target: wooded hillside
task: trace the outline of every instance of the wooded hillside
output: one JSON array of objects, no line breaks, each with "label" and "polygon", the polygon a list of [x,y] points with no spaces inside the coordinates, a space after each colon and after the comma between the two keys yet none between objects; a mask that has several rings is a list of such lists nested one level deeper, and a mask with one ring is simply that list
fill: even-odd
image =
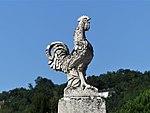
[{"label": "wooded hillside", "polygon": [[[140,113],[150,113],[149,109],[150,107],[150,71],[147,71],[143,73],[136,71],[132,71],[128,69],[121,69],[115,72],[107,72],[106,74],[102,74],[98,76],[89,76],[87,80],[89,84],[90,84],[96,87],[100,90],[105,89],[111,89],[115,91],[115,93],[112,93],[112,96],[106,99],[107,105],[107,109],[108,113],[137,113],[137,111]],[[65,88],[66,84],[57,85],[55,84],[50,80],[46,78],[38,77],[35,81],[35,85],[33,88],[32,84],[29,84],[29,89],[22,88],[18,88],[11,90],[7,92],[3,91],[0,95],[0,100],[1,102],[5,101],[3,105],[0,105],[1,109],[0,108],[0,113],[57,113],[57,107],[58,99],[62,97],[63,93],[63,89]]]}]

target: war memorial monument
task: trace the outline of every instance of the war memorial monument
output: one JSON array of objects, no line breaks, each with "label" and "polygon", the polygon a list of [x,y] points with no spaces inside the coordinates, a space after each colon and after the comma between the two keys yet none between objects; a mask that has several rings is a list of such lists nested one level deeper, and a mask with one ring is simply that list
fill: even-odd
[{"label": "war memorial monument", "polygon": [[59,99],[58,106],[58,113],[106,113],[106,107],[105,100],[101,98],[99,94],[98,89],[91,85],[87,84],[85,76],[86,76],[86,72],[88,65],[91,61],[93,57],[93,48],[92,46],[87,39],[84,33],[90,29],[90,17],[86,16],[81,16],[78,20],[78,24],[74,32],[74,47],[71,53],[69,51],[68,46],[61,42],[53,42],[48,45],[46,49],[46,54],[49,60],[48,65],[49,63],[50,68],[54,70],[59,71],[66,73],[68,79],[66,88],[64,90],[64,94],[63,98]]}]

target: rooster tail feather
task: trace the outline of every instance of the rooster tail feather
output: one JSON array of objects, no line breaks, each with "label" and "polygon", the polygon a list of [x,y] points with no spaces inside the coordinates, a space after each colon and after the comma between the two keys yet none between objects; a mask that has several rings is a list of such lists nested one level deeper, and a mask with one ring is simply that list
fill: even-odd
[{"label": "rooster tail feather", "polygon": [[66,57],[67,56],[69,55],[69,50],[67,46],[68,45],[63,44],[65,43],[59,42],[54,42],[50,44],[49,44],[46,49],[46,56],[47,56],[49,60],[48,64],[50,65],[50,68],[54,69],[52,70],[63,71],[62,67],[64,60]]}]

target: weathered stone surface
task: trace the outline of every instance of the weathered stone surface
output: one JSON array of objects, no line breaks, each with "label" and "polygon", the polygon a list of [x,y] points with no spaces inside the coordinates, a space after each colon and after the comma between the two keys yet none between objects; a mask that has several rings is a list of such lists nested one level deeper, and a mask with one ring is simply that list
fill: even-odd
[{"label": "weathered stone surface", "polygon": [[83,90],[85,87],[89,87],[89,85],[87,84],[85,79],[86,73],[87,68],[93,57],[93,48],[92,46],[87,39],[85,33],[86,30],[87,32],[90,28],[90,17],[86,16],[81,16],[78,20],[78,24],[76,28],[75,27],[74,35],[73,40],[74,38],[74,47],[71,53],[70,53],[68,48],[67,45],[61,42],[53,42],[47,46],[46,50],[46,54],[49,60],[49,64],[50,68],[54,70],[59,71],[66,73],[68,81],[67,86],[65,89],[68,89],[74,87],[81,87]]},{"label": "weathered stone surface", "polygon": [[86,72],[87,68],[93,57],[93,48],[92,46],[87,39],[84,33],[90,29],[90,17],[86,16],[81,16],[78,20],[78,24],[76,28],[75,27],[74,35],[73,40],[74,38],[74,47],[71,53],[69,51],[68,46],[61,42],[54,42],[48,45],[46,49],[46,54],[49,60],[49,65],[53,70],[60,71],[66,73],[68,81],[67,86],[64,90],[64,98],[60,99],[58,105],[58,113],[106,113],[106,108],[104,99],[101,98],[99,94],[98,89],[86,83]]},{"label": "weathered stone surface", "polygon": [[59,100],[58,109],[58,113],[106,113],[106,108],[104,99],[103,99],[100,97],[93,97],[95,98],[87,97],[75,97],[73,98],[63,98]]},{"label": "weathered stone surface", "polygon": [[64,90],[64,97],[97,97],[101,95],[98,93],[98,89],[94,87],[89,85],[89,86],[84,88],[84,89],[81,87],[72,87]]}]

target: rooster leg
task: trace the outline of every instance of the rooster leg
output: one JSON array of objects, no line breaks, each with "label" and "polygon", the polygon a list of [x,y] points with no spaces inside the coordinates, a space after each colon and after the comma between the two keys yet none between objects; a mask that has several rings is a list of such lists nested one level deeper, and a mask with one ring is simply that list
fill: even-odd
[{"label": "rooster leg", "polygon": [[90,87],[90,85],[85,82],[85,78],[84,74],[80,71],[78,71],[81,82],[81,86],[83,89],[83,90]]}]

